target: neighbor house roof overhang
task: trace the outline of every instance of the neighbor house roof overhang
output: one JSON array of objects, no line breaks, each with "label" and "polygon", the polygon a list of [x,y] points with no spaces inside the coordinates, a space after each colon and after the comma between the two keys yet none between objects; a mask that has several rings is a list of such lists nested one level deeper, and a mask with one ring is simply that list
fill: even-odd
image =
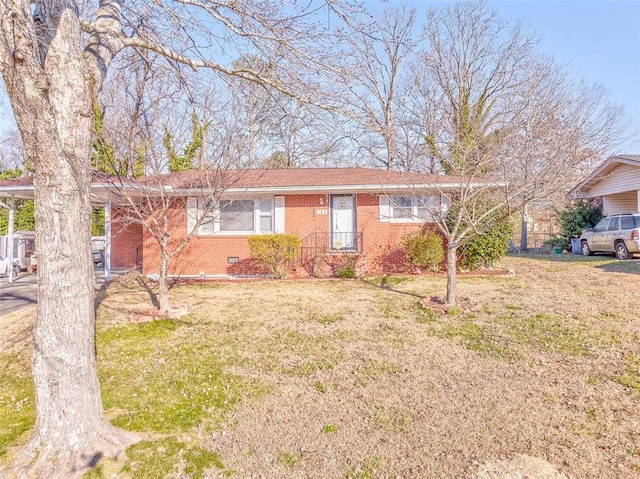
[{"label": "neighbor house roof overhang", "polygon": [[575,199],[582,198],[590,198],[589,191],[598,183],[609,176],[620,164],[626,164],[637,167],[640,167],[640,155],[626,155],[618,155],[610,157],[605,161],[594,171],[568,193],[566,197]]}]

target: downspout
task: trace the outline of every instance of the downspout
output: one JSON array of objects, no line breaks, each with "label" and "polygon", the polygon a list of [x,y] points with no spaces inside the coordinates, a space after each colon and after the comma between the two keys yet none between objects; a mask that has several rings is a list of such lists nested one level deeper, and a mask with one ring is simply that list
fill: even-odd
[{"label": "downspout", "polygon": [[9,271],[9,283],[13,283],[14,277],[14,270],[13,266],[14,258],[14,219],[15,201],[15,197],[12,195],[10,199],[9,207],[8,228],[8,249]]},{"label": "downspout", "polygon": [[104,233],[105,237],[104,264],[103,263],[104,271],[104,275],[105,281],[110,279],[111,267],[111,201],[107,201],[105,205],[105,229]]}]

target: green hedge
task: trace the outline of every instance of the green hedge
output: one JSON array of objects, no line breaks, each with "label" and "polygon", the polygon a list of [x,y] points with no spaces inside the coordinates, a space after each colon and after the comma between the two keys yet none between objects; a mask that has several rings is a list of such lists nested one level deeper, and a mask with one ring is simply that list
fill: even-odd
[{"label": "green hedge", "polygon": [[438,232],[433,229],[427,229],[423,232],[418,231],[405,234],[401,240],[402,247],[407,257],[411,263],[417,266],[435,271],[439,270],[445,256],[443,241],[442,237]]},{"label": "green hedge", "polygon": [[291,264],[296,258],[301,245],[301,239],[294,235],[284,234],[267,234],[263,235],[248,236],[248,241],[251,255],[256,263],[266,269],[268,273],[277,278],[285,278],[287,266]]}]

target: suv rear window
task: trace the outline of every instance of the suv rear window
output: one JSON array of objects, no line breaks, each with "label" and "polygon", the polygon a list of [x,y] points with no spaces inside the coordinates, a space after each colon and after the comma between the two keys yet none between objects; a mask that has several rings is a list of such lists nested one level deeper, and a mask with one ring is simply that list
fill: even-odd
[{"label": "suv rear window", "polygon": [[621,229],[631,229],[640,227],[640,216],[625,216],[621,217]]}]

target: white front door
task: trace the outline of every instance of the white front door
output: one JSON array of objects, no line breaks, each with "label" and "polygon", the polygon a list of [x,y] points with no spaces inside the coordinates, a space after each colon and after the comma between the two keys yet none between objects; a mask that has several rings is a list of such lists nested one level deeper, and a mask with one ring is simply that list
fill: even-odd
[{"label": "white front door", "polygon": [[355,197],[352,195],[331,195],[331,208],[332,212],[331,219],[331,249],[338,249],[355,250],[356,246],[355,242],[356,238],[356,226]]}]

